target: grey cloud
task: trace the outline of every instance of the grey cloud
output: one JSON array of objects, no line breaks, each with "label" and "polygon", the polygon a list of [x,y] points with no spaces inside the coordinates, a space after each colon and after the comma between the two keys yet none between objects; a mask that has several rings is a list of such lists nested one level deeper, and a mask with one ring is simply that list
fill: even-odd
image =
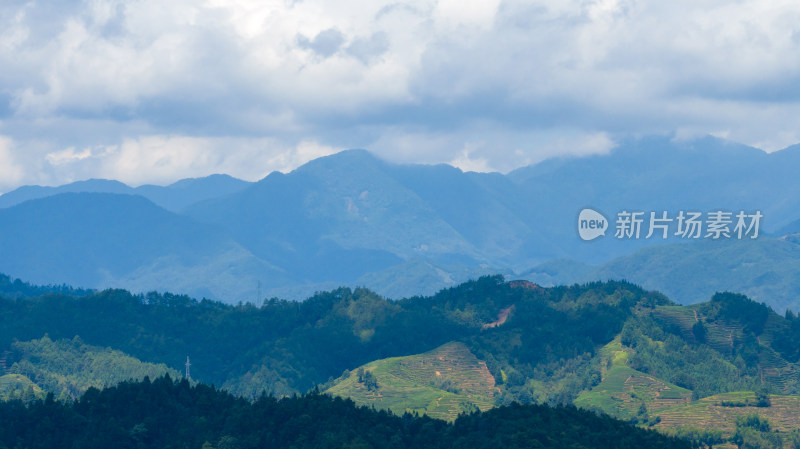
[{"label": "grey cloud", "polygon": [[64,30],[65,18],[79,16],[86,2],[80,0],[68,0],[44,3],[42,2],[32,2],[28,0],[4,0],[0,10],[0,23],[7,24],[22,20],[29,32],[26,39],[30,44],[39,45],[45,44],[53,39]]},{"label": "grey cloud", "polygon": [[366,64],[368,64],[388,51],[389,47],[389,39],[385,32],[377,32],[366,38],[357,38],[346,49],[347,53]]},{"label": "grey cloud", "polygon": [[297,40],[300,47],[312,50],[317,54],[325,58],[329,57],[337,52],[345,41],[345,37],[341,32],[334,28],[330,28],[319,33],[310,41],[306,36],[300,35],[298,36]]},{"label": "grey cloud", "polygon": [[376,19],[380,19],[385,16],[398,13],[405,13],[416,16],[420,16],[422,13],[420,10],[408,4],[402,3],[392,3],[382,7],[376,14],[375,17]]}]

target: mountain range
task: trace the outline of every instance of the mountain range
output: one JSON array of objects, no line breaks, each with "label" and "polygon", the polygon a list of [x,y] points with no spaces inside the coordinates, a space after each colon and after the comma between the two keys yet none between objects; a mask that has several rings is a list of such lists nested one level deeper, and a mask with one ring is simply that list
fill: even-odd
[{"label": "mountain range", "polygon": [[118,181],[99,179],[91,179],[83,181],[79,181],[57,187],[37,186],[23,186],[0,196],[0,208],[6,208],[30,200],[48,197],[63,193],[105,193],[135,195],[143,196],[162,208],[173,212],[177,212],[194,203],[208,199],[233,193],[243,189],[252,183],[225,175],[218,174],[200,178],[189,178],[181,180],[167,186],[145,185],[134,188]]},{"label": "mountain range", "polygon": [[[403,165],[386,162],[363,150],[352,150],[314,160],[287,174],[276,172],[253,184],[222,175],[180,181],[168,186],[130,187],[116,181],[89,180],[56,187],[26,186],[0,196],[0,272],[40,284],[67,284],[88,288],[123,287],[136,291],[169,290],[230,302],[255,301],[274,296],[296,299],[341,285],[363,285],[391,298],[427,294],[491,272],[551,284],[623,277],[666,292],[678,301],[688,303],[708,297],[712,289],[737,289],[779,309],[800,308],[796,243],[790,234],[800,231],[800,184],[793,172],[800,164],[800,145],[772,153],[711,137],[688,141],[667,137],[650,137],[622,142],[608,154],[547,160],[506,174],[465,172],[447,165]],[[586,243],[577,234],[577,213],[588,206],[612,219],[620,210],[667,212],[674,217],[678,211],[761,211],[761,236],[753,241],[686,241],[679,238],[616,239],[611,228],[605,237]],[[713,274],[714,283],[698,272]]]}]

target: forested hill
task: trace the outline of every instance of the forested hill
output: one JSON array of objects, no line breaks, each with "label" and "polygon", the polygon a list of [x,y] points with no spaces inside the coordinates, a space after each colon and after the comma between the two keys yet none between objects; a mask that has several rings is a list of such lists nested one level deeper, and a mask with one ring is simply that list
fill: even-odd
[{"label": "forested hill", "polygon": [[[133,295],[125,290],[110,290],[78,296],[51,293],[33,298],[0,298],[0,397],[40,398],[43,390],[72,397],[92,386],[100,387],[145,374],[182,371],[188,355],[193,380],[215,385],[241,398],[256,399],[264,392],[281,398],[315,389],[365,405],[402,414],[409,411],[453,422],[461,414],[488,410],[515,402],[574,405],[670,432],[698,435],[697,441],[734,441],[737,435],[756,432],[753,438],[800,442],[800,351],[800,320],[791,311],[781,316],[766,306],[734,293],[716,293],[708,302],[679,307],[664,296],[622,281],[544,288],[526,281],[506,282],[501,276],[488,276],[428,296],[389,301],[368,290],[343,288],[317,294],[302,302],[269,299],[259,306],[247,304],[236,306],[168,294]],[[116,372],[84,376],[87,368],[107,363]],[[747,413],[769,421],[768,426],[748,426]]]},{"label": "forested hill", "polygon": [[[485,364],[501,391],[500,398],[570,403],[602,374],[599,358],[604,357],[603,349],[619,338],[640,370],[656,372],[704,396],[722,392],[733,385],[752,390],[761,366],[799,361],[800,321],[792,315],[779,316],[766,307],[738,295],[718,295],[713,302],[692,306],[675,306],[664,296],[624,282],[596,283],[544,289],[528,282],[505,282],[501,276],[481,278],[427,297],[417,297],[397,301],[384,299],[369,290],[343,288],[318,294],[302,302],[269,300],[259,307],[249,304],[236,306],[168,294],[133,295],[123,290],[109,290],[82,296],[51,294],[26,299],[0,298],[0,354],[8,350],[6,367],[26,356],[12,349],[13,342],[41,339],[45,334],[54,341],[79,337],[88,345],[119,350],[144,362],[161,363],[181,371],[188,355],[195,378],[252,398],[264,391],[280,395],[303,392],[339,377],[342,373],[378,359],[424,353],[451,342],[460,342]],[[705,351],[714,351],[702,357],[704,364],[717,363],[706,372],[667,360],[700,356]],[[674,342],[667,353],[647,348],[639,339]],[[740,371],[721,374],[715,370],[732,362],[741,365]],[[694,332],[707,328],[708,339],[698,342]],[[743,325],[757,318],[763,323]]]},{"label": "forested hill", "polygon": [[[9,348],[14,340],[29,341],[47,334],[52,340],[80,338],[87,344],[118,349],[146,362],[161,363],[180,369],[189,355],[194,376],[199,380],[224,386],[237,393],[256,397],[262,390],[281,395],[304,391],[374,359],[425,352],[452,341],[463,341],[481,360],[485,360],[499,384],[504,376],[512,384],[523,384],[536,367],[589,354],[616,336],[636,308],[669,303],[663,296],[620,282],[548,289],[526,284],[506,283],[498,276],[482,278],[431,296],[394,301],[384,299],[368,290],[343,288],[318,294],[302,302],[271,300],[259,307],[249,304],[237,306],[167,294],[133,295],[123,290],[109,290],[82,297],[51,295],[27,299],[0,299],[0,349]],[[484,326],[497,320],[499,311],[514,306],[514,311],[505,324],[488,331]],[[583,387],[575,384],[568,395],[573,396]]]},{"label": "forested hill", "polygon": [[614,419],[575,409],[532,405],[524,406],[516,405],[462,417],[452,424],[424,417],[398,416],[354,405],[351,401],[315,394],[280,399],[266,397],[250,402],[204,385],[191,386],[188,381],[174,382],[168,377],[136,383],[126,383],[101,391],[92,388],[78,401],[66,404],[48,399],[25,406],[20,402],[0,403],[0,449],[13,448],[146,448],[240,449],[259,448],[435,448],[439,449],[504,447],[509,448],[625,448],[678,449],[691,447],[688,442],[664,436],[651,430],[644,430]]},{"label": "forested hill", "polygon": [[75,296],[85,296],[94,292],[94,290],[77,288],[74,288],[67,285],[58,285],[40,286],[31,284],[18,279],[12,279],[7,275],[0,273],[0,297],[11,298],[28,298],[35,297],[47,294],[55,294]]}]

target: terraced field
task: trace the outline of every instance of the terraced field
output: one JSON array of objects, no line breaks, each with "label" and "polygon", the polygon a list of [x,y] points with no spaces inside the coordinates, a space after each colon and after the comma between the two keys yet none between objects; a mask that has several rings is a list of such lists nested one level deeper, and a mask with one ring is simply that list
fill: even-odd
[{"label": "terraced field", "polygon": [[691,398],[691,391],[685,389],[624,366],[615,366],[607,371],[601,383],[592,389],[581,393],[575,401],[576,406],[586,408],[598,408],[611,415],[623,418],[631,418],[636,416],[643,403],[649,413],[688,403]]},{"label": "terraced field", "polygon": [[664,428],[690,426],[721,429],[730,436],[735,432],[736,417],[755,413],[764,418],[769,419],[772,428],[780,432],[786,432],[800,429],[800,397],[771,395],[771,407],[724,407],[720,405],[723,401],[736,402],[744,402],[749,399],[754,400],[756,395],[751,392],[736,392],[717,395],[702,399],[691,404],[669,408],[655,413],[661,419],[656,427]]},{"label": "terraced field", "polygon": [[339,380],[326,393],[353,399],[359,405],[373,405],[377,408],[388,409],[399,414],[406,412],[425,414],[435,418],[453,420],[461,413],[476,409],[487,410],[494,406],[495,382],[485,363],[479,360],[462,343],[449,343],[424,354],[378,360],[364,365],[363,369],[371,373],[377,382],[377,387],[370,390],[364,382],[359,382],[356,369],[347,377]]},{"label": "terraced field", "polygon": [[643,403],[649,413],[680,405],[689,403],[692,393],[688,390],[633,369],[627,366],[629,357],[628,350],[624,348],[618,337],[600,350],[600,356],[608,368],[603,370],[603,375],[601,383],[590,390],[581,392],[575,402],[576,406],[590,409],[597,408],[613,416],[624,418],[636,417]]},{"label": "terraced field", "polygon": [[768,347],[764,347],[759,355],[759,365],[761,369],[762,378],[765,383],[769,385],[771,391],[786,394],[796,394],[800,388],[800,373],[796,364],[789,363],[783,359],[775,351]]},{"label": "terraced field", "polygon": [[[659,306],[653,311],[653,315],[657,320],[667,324],[677,326],[680,330],[683,337],[688,341],[696,343],[695,337],[692,328],[698,320],[703,320],[706,318],[700,313],[698,313],[699,305],[691,306]],[[729,353],[735,341],[743,337],[742,326],[720,322],[711,322],[703,321],[707,331],[705,343],[714,349],[724,354]]]},{"label": "terraced field", "polygon": [[691,341],[695,340],[692,331],[692,327],[696,321],[696,307],[688,306],[658,306],[652,311],[654,318],[659,321],[679,327],[683,336]]},{"label": "terraced field", "polygon": [[[772,392],[783,394],[795,394],[800,393],[800,366],[786,361],[770,347],[774,331],[780,327],[778,315],[770,315],[765,327],[765,332],[757,337],[758,342],[761,347],[759,354],[758,365],[761,375],[761,381],[768,386]],[[690,341],[694,341],[692,327],[698,319],[705,319],[697,311],[698,307],[692,306],[660,306],[652,313],[656,319],[665,323],[679,327],[685,338]],[[744,331],[741,325],[719,322],[721,321],[710,322],[704,321],[707,332],[706,343],[714,349],[724,354],[729,353],[735,342],[744,339]]]}]

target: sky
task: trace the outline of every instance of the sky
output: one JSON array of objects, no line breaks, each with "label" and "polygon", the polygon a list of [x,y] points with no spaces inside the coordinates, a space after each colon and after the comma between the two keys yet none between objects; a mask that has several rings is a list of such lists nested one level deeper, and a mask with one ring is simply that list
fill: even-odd
[{"label": "sky", "polygon": [[404,163],[448,163],[465,170],[506,172],[550,157],[608,152],[623,138],[654,134],[688,138],[709,134],[772,151],[800,142],[800,3],[795,0],[596,0],[416,0],[412,1],[112,0],[4,0],[0,2],[0,193],[25,184],[56,185],[89,178],[117,179],[131,185],[166,184],[182,178],[224,173],[254,181],[275,170],[288,171],[314,158],[351,148],[364,148],[389,161]]}]

